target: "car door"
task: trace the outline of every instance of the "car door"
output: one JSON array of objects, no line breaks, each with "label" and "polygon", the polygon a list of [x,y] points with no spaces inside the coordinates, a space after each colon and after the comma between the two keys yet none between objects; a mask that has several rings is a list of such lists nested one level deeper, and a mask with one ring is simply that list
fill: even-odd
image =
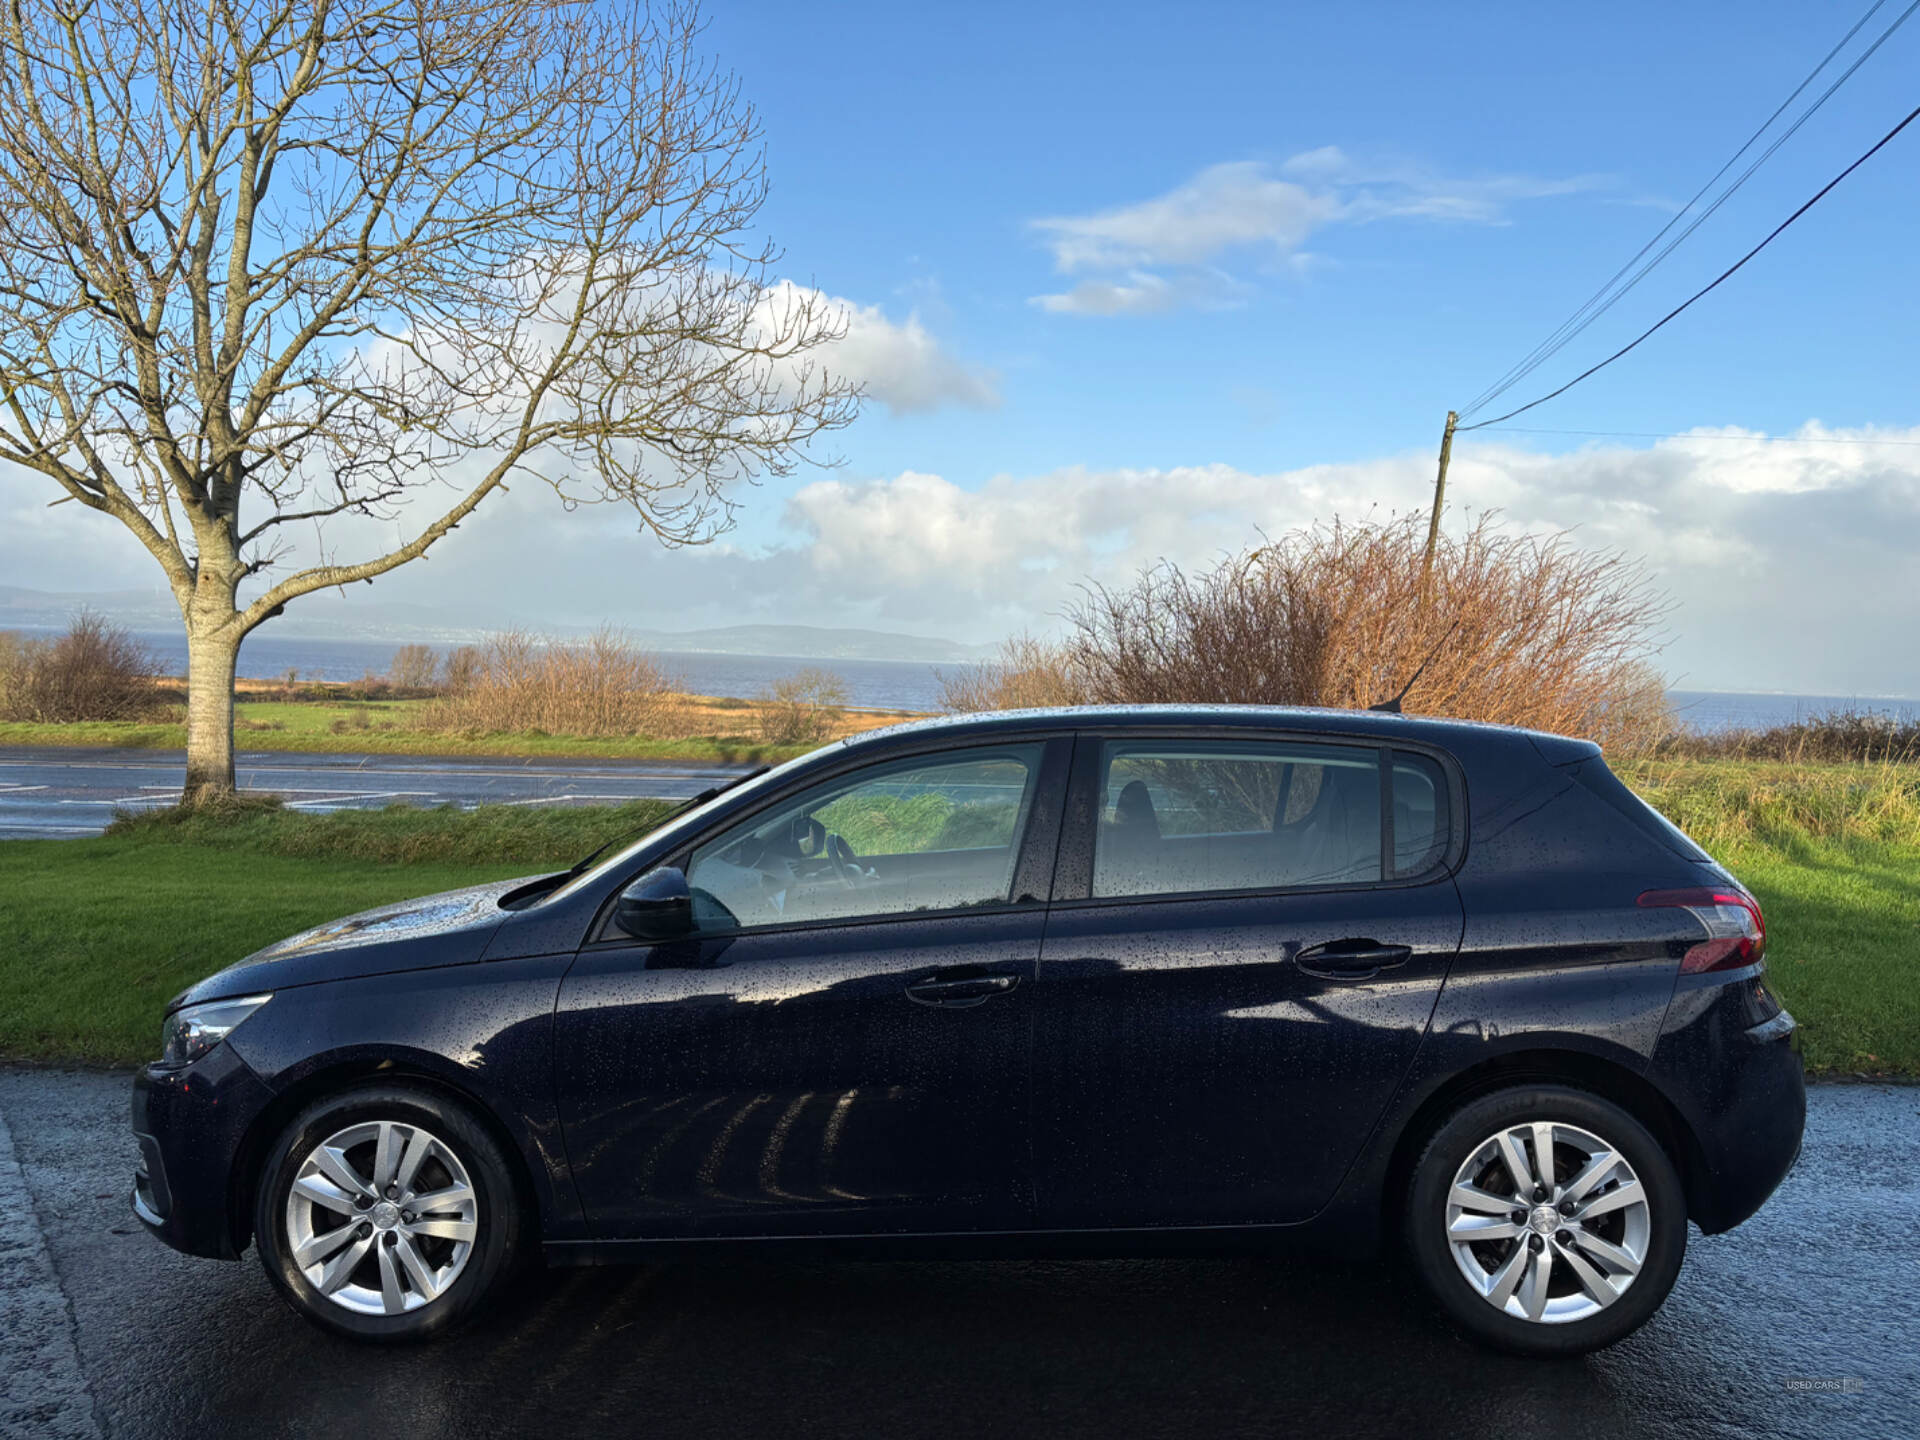
[{"label": "car door", "polygon": [[1035,1165],[1039,1224],[1071,1228],[1288,1222],[1310,1216],[1329,1199],[1420,1045],[1462,930],[1462,909],[1448,867],[1458,847],[1460,786],[1443,757],[1352,742],[1117,732],[1079,740],[1061,858],[1036,990]]},{"label": "car door", "polygon": [[1011,1228],[1031,1222],[1030,1057],[1035,979],[1071,740],[1025,739],[923,753],[811,780],[691,846],[682,859],[694,914],[691,933],[650,944],[609,927],[580,953],[562,986],[556,1019],[556,1075],[568,1155],[591,1229],[599,1240],[685,1236],[847,1234]]}]

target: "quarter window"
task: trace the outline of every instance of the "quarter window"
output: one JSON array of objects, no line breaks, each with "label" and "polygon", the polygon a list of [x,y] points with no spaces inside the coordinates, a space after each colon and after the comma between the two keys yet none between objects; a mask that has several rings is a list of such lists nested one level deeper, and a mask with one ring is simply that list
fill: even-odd
[{"label": "quarter window", "polygon": [[1450,827],[1447,805],[1448,791],[1441,770],[1431,759],[1406,752],[1395,752],[1393,763],[1393,875],[1403,877],[1421,874],[1438,863],[1445,850]]},{"label": "quarter window", "polygon": [[1032,744],[926,757],[868,769],[824,783],[695,849],[687,869],[697,925],[704,930],[887,915],[1007,903],[1044,746]]},{"label": "quarter window", "polygon": [[1382,879],[1381,756],[1374,748],[1252,742],[1109,741],[1104,744],[1101,771],[1101,813],[1095,839],[1093,896],[1110,897],[1346,884]]}]

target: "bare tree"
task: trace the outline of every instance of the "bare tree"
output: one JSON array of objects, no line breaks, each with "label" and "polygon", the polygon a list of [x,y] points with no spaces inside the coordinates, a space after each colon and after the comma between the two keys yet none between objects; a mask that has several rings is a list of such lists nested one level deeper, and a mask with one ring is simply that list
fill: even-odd
[{"label": "bare tree", "polygon": [[434,688],[440,665],[439,656],[432,646],[414,643],[401,645],[396,648],[389,663],[385,678],[389,685],[398,690],[429,690]]},{"label": "bare tree", "polygon": [[[232,789],[232,683],[240,640],[301,595],[382,575],[426,553],[490,494],[522,476],[550,484],[564,504],[620,500],[668,544],[708,539],[729,520],[734,483],[792,469],[815,437],[853,418],[858,389],[816,367],[812,355],[843,323],[808,291],[767,286],[775,252],[749,234],[766,189],[756,122],[732,79],[701,58],[693,8],[653,13],[614,0],[6,0],[0,42],[0,455],[130,530],[162,567],[183,616],[189,652],[188,799]],[[367,555],[337,555],[325,523],[370,516],[347,537],[387,534]],[[311,525],[319,549],[297,566],[291,536]]]}]

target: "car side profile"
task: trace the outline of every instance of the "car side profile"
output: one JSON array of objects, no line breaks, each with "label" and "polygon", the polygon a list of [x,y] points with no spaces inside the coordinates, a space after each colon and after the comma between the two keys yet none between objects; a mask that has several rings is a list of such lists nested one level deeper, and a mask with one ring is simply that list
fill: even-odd
[{"label": "car side profile", "polygon": [[330,1331],[370,1340],[422,1339],[475,1316],[522,1260],[592,1264],[737,1245],[846,1254],[1160,1253],[1302,1244],[1349,1254],[1400,1248],[1442,1312],[1473,1338],[1522,1354],[1574,1354],[1618,1341],[1657,1311],[1681,1266],[1690,1222],[1715,1234],[1752,1216],[1798,1157],[1806,1103],[1791,1019],[1766,989],[1760,907],[1736,880],[1621,785],[1592,743],[1514,729],[1368,712],[1226,707],[1032,710],[912,723],[842,741],[706,797],[649,833],[567,873],[477,887],[359,914],[276,944],[192,987],[168,1007],[162,1057],[134,1080],[135,1213],[164,1242],[194,1255],[237,1259],[250,1245],[293,1308]]}]

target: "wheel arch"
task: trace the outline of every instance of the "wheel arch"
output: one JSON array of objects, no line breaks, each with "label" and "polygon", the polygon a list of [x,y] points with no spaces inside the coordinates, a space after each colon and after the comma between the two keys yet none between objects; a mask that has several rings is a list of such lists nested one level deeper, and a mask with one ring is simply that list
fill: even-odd
[{"label": "wheel arch", "polygon": [[1382,1239],[1390,1245],[1400,1231],[1413,1168],[1426,1144],[1451,1114],[1482,1096],[1521,1084],[1560,1084],[1587,1091],[1620,1106],[1644,1125],[1672,1160],[1680,1176],[1690,1218],[1711,1210],[1710,1173],[1697,1138],[1681,1113],[1653,1083],[1622,1064],[1585,1051],[1531,1048],[1491,1057],[1448,1078],[1425,1097],[1401,1127],[1384,1176],[1381,1207]]},{"label": "wheel arch", "polygon": [[278,1092],[247,1127],[229,1175],[228,1214],[234,1253],[241,1254],[252,1240],[253,1213],[263,1165],[276,1140],[298,1113],[319,1099],[378,1084],[396,1084],[433,1092],[463,1107],[498,1144],[507,1160],[522,1214],[523,1239],[537,1247],[542,1214],[542,1196],[522,1146],[481,1097],[429,1063],[408,1055],[364,1055],[332,1061],[308,1072]]}]

